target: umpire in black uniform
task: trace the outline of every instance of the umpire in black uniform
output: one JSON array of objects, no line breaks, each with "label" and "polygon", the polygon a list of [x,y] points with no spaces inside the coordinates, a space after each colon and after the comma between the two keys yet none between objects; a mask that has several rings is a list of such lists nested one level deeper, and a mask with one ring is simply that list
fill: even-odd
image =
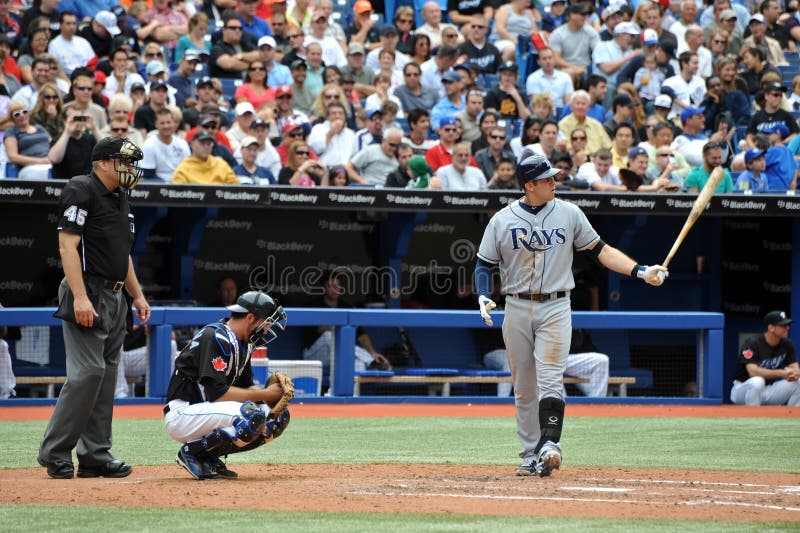
[{"label": "umpire in black uniform", "polygon": [[123,287],[131,297],[138,317],[144,323],[150,318],[150,309],[135,274],[130,254],[135,235],[135,225],[128,203],[128,190],[135,186],[141,174],[138,163],[142,158],[141,149],[127,139],[107,137],[98,142],[92,152],[92,170],[91,174],[72,177],[60,195],[58,233],[59,249],[65,275],[59,289],[59,308],[55,316],[62,319],[66,353],[67,380],[61,392],[40,446],[38,461],[52,478],[68,479],[73,477],[72,449],[77,447],[78,477],[125,477],[131,473],[132,467],[110,454],[114,391],[121,346],[130,305],[122,291]]}]

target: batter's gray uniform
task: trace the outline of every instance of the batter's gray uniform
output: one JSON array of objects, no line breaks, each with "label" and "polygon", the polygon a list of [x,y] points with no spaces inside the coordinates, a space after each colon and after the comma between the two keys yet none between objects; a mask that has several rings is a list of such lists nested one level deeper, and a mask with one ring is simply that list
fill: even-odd
[{"label": "batter's gray uniform", "polygon": [[539,401],[544,398],[555,398],[563,401],[563,375],[570,345],[572,325],[569,293],[575,286],[572,270],[573,253],[593,247],[599,240],[599,236],[580,209],[575,205],[555,198],[538,209],[516,200],[494,215],[486,227],[477,256],[487,263],[498,265],[503,293],[507,295],[503,333],[513,377],[518,435],[524,447],[519,456],[525,458],[533,455],[540,440]]}]

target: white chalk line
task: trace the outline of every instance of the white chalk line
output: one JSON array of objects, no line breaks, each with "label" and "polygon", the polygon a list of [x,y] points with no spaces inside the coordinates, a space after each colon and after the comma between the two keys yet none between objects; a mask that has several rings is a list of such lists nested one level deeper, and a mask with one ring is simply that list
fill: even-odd
[{"label": "white chalk line", "polygon": [[[723,486],[772,488],[772,486],[767,484],[735,483],[727,482],[711,482],[695,480],[668,480],[646,479],[634,479],[616,478],[610,481],[628,483],[640,483],[663,484],[702,485]],[[610,480],[599,478],[586,478],[587,481],[602,481],[607,482]]]},{"label": "white chalk line", "polygon": [[[617,503],[658,506],[673,505],[672,503],[637,500],[597,498],[578,498],[512,495],[507,496],[484,494],[466,494],[421,492],[417,493],[405,492],[379,491],[357,490],[359,491],[348,491],[347,494],[362,495],[377,495],[391,497],[439,497],[473,499],[504,500],[549,501],[595,503]],[[678,502],[678,505],[689,506],[708,505],[731,506],[737,506],[761,509],[800,512],[800,508],[740,502],[730,502],[715,500],[696,500],[690,501]]]}]

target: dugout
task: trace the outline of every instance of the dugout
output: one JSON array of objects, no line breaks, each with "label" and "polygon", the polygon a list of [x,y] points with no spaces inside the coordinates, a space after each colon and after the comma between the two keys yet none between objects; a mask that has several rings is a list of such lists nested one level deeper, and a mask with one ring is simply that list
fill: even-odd
[{"label": "dugout", "polygon": [[[230,274],[241,286],[257,286],[277,293],[282,302],[292,306],[304,305],[303,276],[341,265],[353,273],[350,300],[356,304],[379,304],[390,308],[423,306],[447,308],[447,296],[460,276],[470,277],[474,263],[474,252],[489,215],[517,197],[504,192],[460,193],[353,188],[340,189],[272,187],[239,187],[142,185],[133,191],[132,202],[137,219],[137,239],[133,251],[140,279],[150,300],[212,300],[216,279]],[[725,313],[725,387],[733,373],[739,331],[759,331],[761,317],[769,309],[786,309],[792,316],[800,314],[800,304],[791,299],[792,282],[799,279],[800,201],[790,196],[729,195],[714,197],[706,215],[700,219],[670,266],[671,276],[662,290],[613,274],[602,273],[595,279],[601,309],[624,311],[716,311]],[[0,187],[3,260],[0,264],[0,302],[7,306],[52,306],[61,275],[57,253],[54,210],[62,183],[5,180]],[[694,200],[687,194],[648,194],[558,193],[561,198],[580,205],[605,240],[647,264],[661,260],[666,254]],[[674,394],[695,356],[691,332],[663,331],[654,330],[609,334],[591,332],[599,347],[623,368],[682,369],[669,385],[661,382],[662,369],[654,372],[652,387],[631,394]],[[453,331],[409,331],[424,359],[465,369],[464,360],[474,364],[475,354],[465,349],[436,350],[435,345],[454,341]],[[380,349],[396,343],[390,332],[373,331]],[[46,367],[62,368],[55,343]],[[297,339],[285,338],[287,355],[297,353]],[[698,272],[697,257],[704,257],[704,271]]]}]

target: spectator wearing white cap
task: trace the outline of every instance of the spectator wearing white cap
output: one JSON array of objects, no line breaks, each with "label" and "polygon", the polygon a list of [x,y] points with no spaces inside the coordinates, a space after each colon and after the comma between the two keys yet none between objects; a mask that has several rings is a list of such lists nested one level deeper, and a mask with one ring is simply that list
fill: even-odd
[{"label": "spectator wearing white cap", "polygon": [[[231,148],[234,153],[241,147],[241,142],[246,136],[250,135],[250,126],[255,118],[255,110],[252,104],[248,102],[241,102],[236,105],[235,110],[235,119],[234,123],[225,133],[230,142]],[[235,157],[239,161],[239,157]]]},{"label": "spectator wearing white cap", "polygon": [[60,16],[60,34],[52,40],[48,46],[48,53],[53,56],[58,60],[61,70],[69,77],[75,68],[86,66],[96,55],[92,47],[86,39],[76,34],[78,21],[75,13],[71,12],[63,11]]},{"label": "spectator wearing white cap", "polygon": [[101,59],[109,57],[111,51],[111,45],[113,37],[119,35],[121,31],[117,23],[117,17],[110,11],[103,10],[96,13],[90,24],[83,27],[78,33],[89,42],[97,57]]},{"label": "spectator wearing white cap", "polygon": [[148,40],[157,42],[171,49],[177,45],[177,39],[188,33],[188,19],[183,13],[173,8],[171,0],[152,0],[152,7],[147,13],[148,21],[157,20],[158,24],[148,36]]},{"label": "spectator wearing white cap", "polygon": [[290,85],[292,81],[291,73],[288,66],[275,61],[275,52],[277,45],[274,37],[268,35],[261,37],[258,41],[258,47],[261,54],[261,59],[267,71],[267,85],[272,88],[276,88],[282,85]]},{"label": "spectator wearing white cap", "polygon": [[607,91],[604,104],[607,108],[616,93],[617,75],[621,68],[632,59],[642,54],[642,49],[632,49],[633,43],[640,34],[639,27],[630,22],[621,22],[614,28],[614,40],[600,42],[595,48],[592,55],[593,72],[605,78],[607,83]]},{"label": "spectator wearing white cap", "polygon": [[308,50],[309,45],[316,43],[322,48],[322,60],[326,66],[334,65],[340,68],[347,64],[347,57],[336,39],[325,34],[325,31],[328,25],[328,15],[325,11],[319,10],[315,10],[312,17],[309,34],[305,36],[304,45]]},{"label": "spectator wearing white cap", "polygon": [[764,16],[759,13],[752,16],[748,25],[749,36],[744,39],[742,48],[756,46],[764,51],[768,62],[775,66],[784,65],[788,65],[779,41],[767,35],[766,31],[767,27]]},{"label": "spectator wearing white cap", "polygon": [[177,69],[168,79],[168,84],[176,89],[175,99],[178,106],[183,108],[187,99],[193,98],[194,87],[191,78],[195,73],[198,65],[208,59],[208,54],[205,50],[195,49],[186,49],[178,65]]},{"label": "spectator wearing white cap", "polygon": [[240,155],[242,162],[232,169],[239,179],[241,184],[264,185],[272,185],[277,184],[277,180],[273,174],[268,168],[258,165],[256,161],[259,148],[259,142],[254,136],[245,136],[241,141]]}]

